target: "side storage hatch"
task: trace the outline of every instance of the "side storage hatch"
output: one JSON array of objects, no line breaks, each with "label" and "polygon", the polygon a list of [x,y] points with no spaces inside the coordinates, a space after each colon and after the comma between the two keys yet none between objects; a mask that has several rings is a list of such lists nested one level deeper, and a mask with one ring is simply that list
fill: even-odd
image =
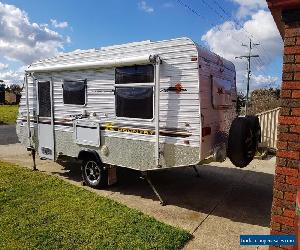
[{"label": "side storage hatch", "polygon": [[75,143],[82,145],[85,145],[99,147],[100,145],[100,127],[99,122],[93,121],[88,120],[90,119],[79,119],[74,121],[74,137]]}]

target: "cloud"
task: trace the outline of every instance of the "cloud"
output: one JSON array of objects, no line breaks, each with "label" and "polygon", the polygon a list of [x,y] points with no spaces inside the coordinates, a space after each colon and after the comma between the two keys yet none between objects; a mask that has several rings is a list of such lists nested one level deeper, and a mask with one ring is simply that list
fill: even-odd
[{"label": "cloud", "polygon": [[64,29],[62,28],[67,28],[68,26],[68,22],[64,21],[65,22],[58,22],[57,20],[53,19],[50,20],[53,27],[54,26],[56,28],[60,28]]},{"label": "cloud", "polygon": [[65,38],[57,32],[48,28],[48,25],[35,23],[30,21],[26,12],[12,5],[4,4],[0,2],[0,54],[7,59],[21,62],[25,64],[29,64],[39,59],[55,55],[62,50],[65,42]]},{"label": "cloud", "polygon": [[280,79],[277,77],[271,76],[257,75],[252,75],[252,86],[251,84],[252,89],[261,88],[279,87],[280,83]]},{"label": "cloud", "polygon": [[174,7],[174,4],[171,2],[165,2],[165,4],[164,2],[162,6],[165,8],[170,8]]},{"label": "cloud", "polygon": [[203,35],[201,39],[206,43],[213,52],[231,61],[235,64],[237,72],[237,81],[239,89],[246,85],[242,82],[245,80],[246,62],[245,60],[235,59],[236,56],[246,55],[248,49],[241,46],[242,43],[247,44],[249,43],[249,36],[254,37],[254,41],[260,43],[261,45],[254,48],[253,53],[259,54],[260,59],[253,59],[253,71],[259,71],[264,70],[269,64],[281,55],[282,51],[282,40],[271,15],[270,11],[260,10],[251,15],[251,17],[240,26],[230,20],[210,29],[207,33]]},{"label": "cloud", "polygon": [[5,64],[0,62],[0,71],[4,70],[8,68],[8,64]]},{"label": "cloud", "polygon": [[139,4],[138,5],[139,9],[145,12],[150,13],[154,12],[154,8],[150,6],[145,2],[147,1],[141,1],[137,3]]},{"label": "cloud", "polygon": [[24,67],[20,67],[17,71],[7,70],[9,71],[1,72],[0,70],[0,80],[3,80],[5,84],[9,85],[14,84],[22,84],[24,80]]},{"label": "cloud", "polygon": [[247,18],[245,17],[250,16],[253,14],[258,10],[267,8],[267,4],[266,0],[230,0],[233,2],[239,5],[239,8],[236,15],[239,18]]},{"label": "cloud", "polygon": [[245,6],[249,8],[258,8],[256,9],[266,8],[267,6],[267,4],[265,0],[231,0],[234,2],[238,4],[242,7]]},{"label": "cloud", "polygon": [[[22,83],[26,66],[24,66],[40,59],[53,56],[64,50],[64,44],[71,42],[70,36],[65,37],[56,31],[51,29],[48,24],[40,24],[30,21],[27,13],[24,11],[13,5],[5,4],[0,1],[0,79],[9,85],[13,83]],[[68,27],[68,22],[60,22],[60,23],[53,19],[51,21],[53,26],[60,28]],[[15,62],[11,65],[25,65],[16,70],[10,70],[10,62]],[[4,63],[1,59],[5,59],[8,64]]]},{"label": "cloud", "polygon": [[70,36],[66,36],[66,40],[65,38],[66,43],[71,43],[71,37]]}]

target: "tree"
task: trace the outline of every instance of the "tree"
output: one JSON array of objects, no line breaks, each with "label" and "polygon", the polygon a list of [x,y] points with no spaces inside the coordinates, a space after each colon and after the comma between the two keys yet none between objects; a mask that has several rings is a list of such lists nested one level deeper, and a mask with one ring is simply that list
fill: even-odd
[{"label": "tree", "polygon": [[0,84],[0,104],[4,104],[5,102],[5,85],[1,79]]},{"label": "tree", "polygon": [[0,92],[4,91],[6,86],[5,83],[4,85],[2,80],[0,80]]},{"label": "tree", "polygon": [[252,115],[257,114],[262,112],[280,107],[280,89],[276,89],[270,88],[268,89],[258,89],[254,90],[251,94],[251,101],[249,109],[249,114]]},{"label": "tree", "polygon": [[16,84],[11,84],[9,88],[11,92],[13,92],[15,94],[20,94],[22,90],[22,87],[20,85]]}]

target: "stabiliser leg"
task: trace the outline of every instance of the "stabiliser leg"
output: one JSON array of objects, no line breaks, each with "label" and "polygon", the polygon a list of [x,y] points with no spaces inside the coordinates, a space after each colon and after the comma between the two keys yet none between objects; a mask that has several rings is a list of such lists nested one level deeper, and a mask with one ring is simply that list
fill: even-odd
[{"label": "stabiliser leg", "polygon": [[27,150],[28,151],[32,152],[31,153],[32,158],[33,162],[33,169],[31,170],[35,171],[39,170],[36,168],[36,150],[32,147],[28,147]]},{"label": "stabiliser leg", "polygon": [[147,172],[147,171],[143,172],[142,173],[142,178],[147,180],[147,181],[149,185],[152,189],[155,194],[159,200],[161,205],[163,206],[167,204],[166,203],[162,198],[155,187],[152,183],[150,178]]},{"label": "stabiliser leg", "polygon": [[34,150],[31,151],[33,162],[33,171],[37,171],[36,164],[36,159],[35,161],[36,157],[36,151]]}]

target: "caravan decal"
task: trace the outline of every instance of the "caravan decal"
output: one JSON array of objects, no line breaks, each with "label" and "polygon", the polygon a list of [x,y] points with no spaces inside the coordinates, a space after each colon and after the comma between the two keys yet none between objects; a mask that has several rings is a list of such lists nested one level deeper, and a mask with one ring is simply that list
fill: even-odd
[{"label": "caravan decal", "polygon": [[147,135],[153,135],[156,133],[152,130],[145,129],[133,128],[124,128],[115,126],[111,123],[108,123],[103,126],[104,130],[111,131],[122,132],[131,133]]},{"label": "caravan decal", "polygon": [[[133,128],[117,126],[110,122],[100,126],[100,130],[119,132],[130,133],[144,135],[155,135],[155,131],[154,129],[142,128]],[[192,133],[189,132],[185,130],[181,130],[169,128],[163,128],[165,129],[161,129],[159,134],[162,136],[175,137],[180,137],[184,138],[192,136]],[[55,121],[55,125],[65,126],[72,127],[73,123],[69,121]],[[51,124],[51,121],[39,121],[39,123],[46,124]],[[24,122],[28,122],[27,121],[26,119],[18,119],[18,121]],[[32,119],[31,118],[31,123],[37,124],[36,120]]]},{"label": "caravan decal", "polygon": [[[136,134],[147,135],[155,135],[155,130],[153,129],[145,129],[137,128],[119,127],[117,126],[112,123],[107,123],[103,126],[101,126],[101,128],[102,130],[118,132],[132,133]],[[186,131],[172,131],[160,130],[160,132],[159,134],[163,136],[176,137],[183,137],[183,138],[191,136],[192,134]]]}]

